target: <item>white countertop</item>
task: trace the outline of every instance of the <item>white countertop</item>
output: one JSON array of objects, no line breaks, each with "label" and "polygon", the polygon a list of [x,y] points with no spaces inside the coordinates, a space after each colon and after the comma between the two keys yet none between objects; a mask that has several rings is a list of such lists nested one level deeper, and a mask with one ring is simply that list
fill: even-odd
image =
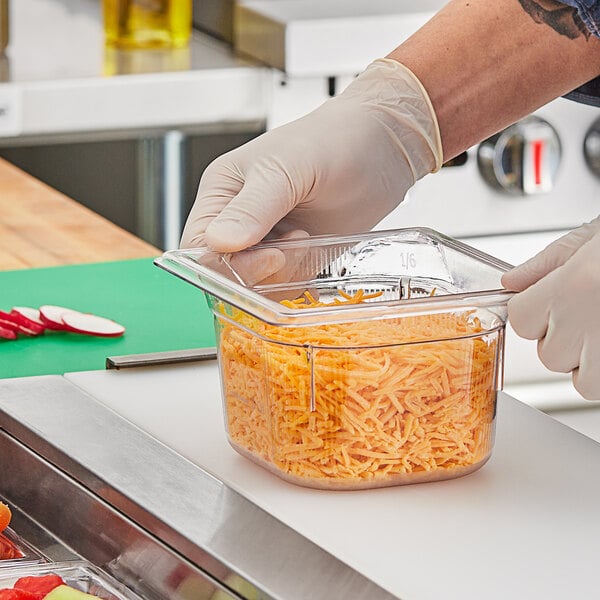
[{"label": "white countertop", "polygon": [[228,46],[195,31],[188,49],[121,51],[105,48],[100,0],[18,0],[11,2],[10,44],[0,70],[3,82],[0,86],[0,137],[39,136],[143,128],[164,128],[264,120],[266,112],[266,86],[270,85],[271,71],[235,57]]},{"label": "white countertop", "polygon": [[302,488],[283,481],[232,451],[225,437],[216,363],[206,363],[171,367],[66,374],[67,379],[212,474],[297,531],[394,594],[406,600],[477,600],[593,598],[597,595],[597,541],[600,537],[600,519],[596,518],[600,490],[600,445],[532,408],[502,394],[499,400],[497,439],[492,458],[482,469],[466,477],[451,481],[356,492],[329,492]]}]

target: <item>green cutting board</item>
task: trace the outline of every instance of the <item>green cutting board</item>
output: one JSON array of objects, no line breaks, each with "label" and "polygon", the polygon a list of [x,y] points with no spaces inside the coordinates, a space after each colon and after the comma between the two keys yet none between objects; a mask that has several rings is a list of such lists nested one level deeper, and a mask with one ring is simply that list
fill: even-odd
[{"label": "green cutting board", "polygon": [[126,333],[120,338],[102,338],[72,333],[47,331],[38,337],[19,336],[17,340],[0,340],[0,378],[53,374],[77,371],[104,369],[106,357],[142,353],[207,347],[215,344],[212,316],[201,291],[153,265],[152,259],[137,259],[124,261],[0,272],[0,310],[10,311],[13,306],[38,307],[45,304],[57,305],[110,318],[126,326]]}]

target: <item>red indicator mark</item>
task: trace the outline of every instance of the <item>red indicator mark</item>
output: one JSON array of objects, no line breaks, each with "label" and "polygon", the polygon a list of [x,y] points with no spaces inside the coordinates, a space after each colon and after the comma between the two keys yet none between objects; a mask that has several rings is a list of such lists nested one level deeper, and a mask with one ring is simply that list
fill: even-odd
[{"label": "red indicator mark", "polygon": [[532,143],[533,160],[534,172],[534,180],[536,186],[541,186],[542,182],[542,161],[544,144],[543,140],[534,140]]}]

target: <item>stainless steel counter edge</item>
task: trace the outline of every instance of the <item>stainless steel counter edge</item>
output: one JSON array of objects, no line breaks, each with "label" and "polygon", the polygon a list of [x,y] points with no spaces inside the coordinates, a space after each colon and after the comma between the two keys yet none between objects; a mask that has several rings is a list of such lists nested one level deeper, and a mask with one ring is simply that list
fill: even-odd
[{"label": "stainless steel counter edge", "polygon": [[124,419],[60,376],[37,377],[0,380],[0,427],[112,506],[217,579],[220,566],[234,571],[243,579],[275,599],[392,599],[392,595],[273,517],[227,486]]}]

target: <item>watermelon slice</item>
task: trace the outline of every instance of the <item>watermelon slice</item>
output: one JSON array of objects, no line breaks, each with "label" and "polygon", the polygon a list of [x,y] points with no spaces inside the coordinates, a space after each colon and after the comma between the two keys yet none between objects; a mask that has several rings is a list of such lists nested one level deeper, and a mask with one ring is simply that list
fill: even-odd
[{"label": "watermelon slice", "polygon": [[64,580],[59,576],[55,574],[48,574],[50,575],[38,576],[31,576],[19,578],[14,584],[12,588],[22,590],[30,593],[35,596],[36,600],[43,600],[51,591],[59,586],[64,585]]},{"label": "watermelon slice", "polygon": [[36,595],[26,591],[18,589],[0,589],[0,600],[38,600],[38,597]]},{"label": "watermelon slice", "polygon": [[19,578],[14,584],[13,588],[0,590],[0,600],[84,600],[97,599],[97,596],[91,595],[72,587],[68,586],[62,578],[55,574],[49,574],[38,576],[28,576]]}]

